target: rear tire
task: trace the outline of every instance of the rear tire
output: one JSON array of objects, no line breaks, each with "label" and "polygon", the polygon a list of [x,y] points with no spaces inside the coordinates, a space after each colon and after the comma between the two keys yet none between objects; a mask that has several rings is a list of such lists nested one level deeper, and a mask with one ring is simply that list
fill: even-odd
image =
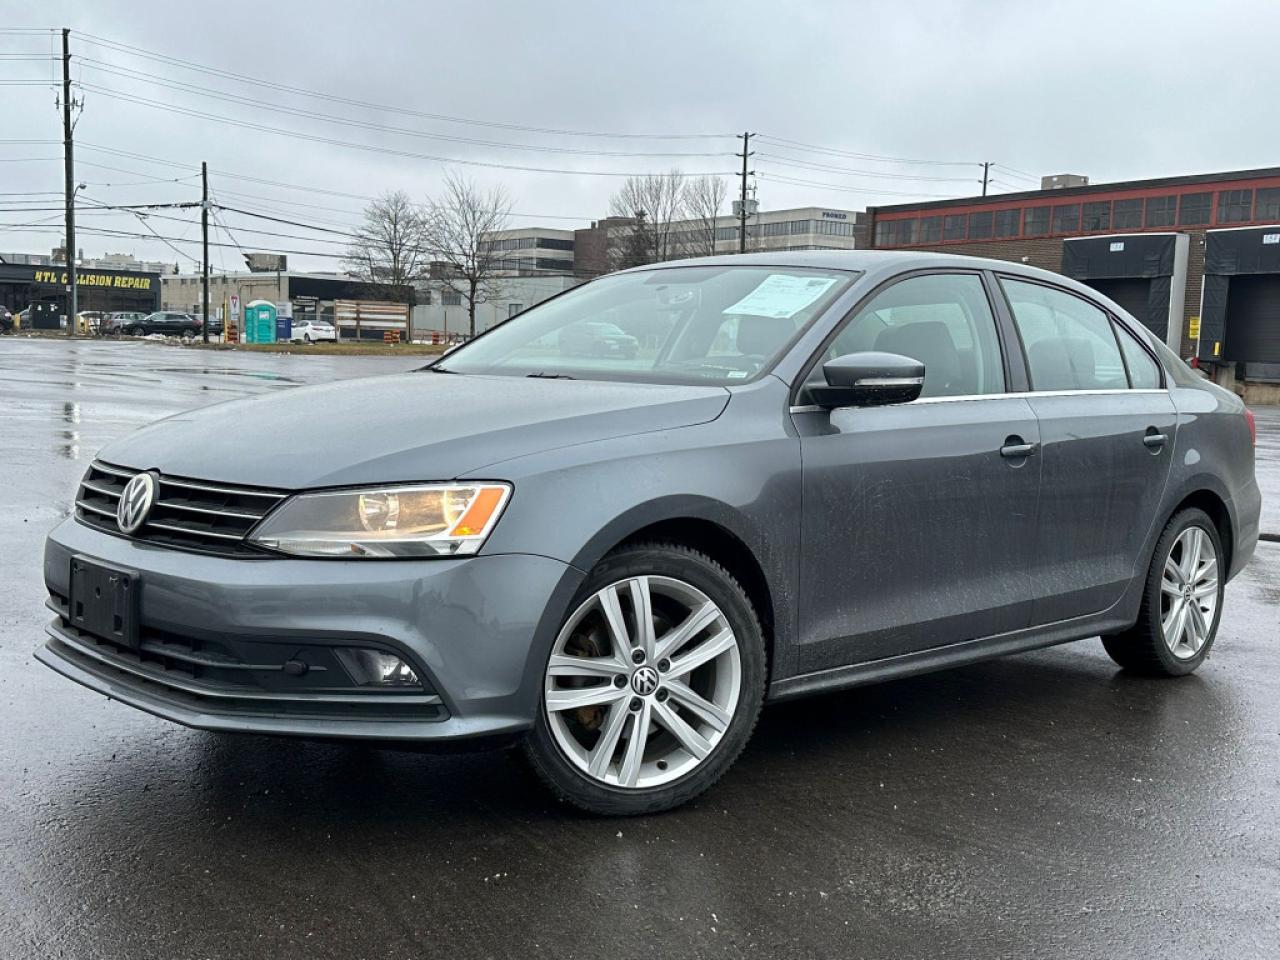
[{"label": "rear tire", "polygon": [[1221,615],[1225,577],[1224,554],[1217,529],[1207,513],[1191,507],[1172,517],[1157,543],[1147,576],[1137,622],[1125,632],[1101,638],[1107,654],[1126,671],[1150,676],[1183,676],[1194,672],[1207,657],[1213,645]]},{"label": "rear tire", "polygon": [[127,331],[130,336],[141,337],[145,335],[145,331],[143,327],[139,326],[134,326]]},{"label": "rear tire", "polygon": [[[576,594],[544,670],[538,717],[523,746],[534,771],[561,800],[598,815],[621,816],[653,813],[679,806],[713,786],[734,762],[751,736],[761,707],[767,674],[764,641],[757,615],[741,585],[711,557],[681,545],[654,543],[627,547],[607,556],[591,573]],[[645,635],[635,611],[649,606],[650,637]]]}]

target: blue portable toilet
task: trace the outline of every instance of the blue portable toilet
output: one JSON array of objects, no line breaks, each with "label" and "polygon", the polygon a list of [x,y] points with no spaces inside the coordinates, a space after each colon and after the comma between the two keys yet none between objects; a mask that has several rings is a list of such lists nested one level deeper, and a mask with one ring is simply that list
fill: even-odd
[{"label": "blue portable toilet", "polygon": [[255,300],[245,305],[244,320],[244,343],[275,343],[276,333],[277,307],[272,303],[265,300]]}]

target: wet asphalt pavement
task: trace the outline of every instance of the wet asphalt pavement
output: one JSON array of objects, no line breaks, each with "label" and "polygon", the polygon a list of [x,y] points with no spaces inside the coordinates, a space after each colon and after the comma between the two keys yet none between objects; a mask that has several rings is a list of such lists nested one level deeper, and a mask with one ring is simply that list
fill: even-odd
[{"label": "wet asphalt pavement", "polygon": [[[1137,680],[1118,673],[1095,641],[766,709],[752,744],[716,790],[684,809],[624,822],[584,818],[558,806],[503,752],[446,756],[191,731],[107,701],[31,661],[46,619],[39,561],[43,534],[64,516],[86,463],[103,443],[167,413],[240,395],[421,365],[421,358],[332,358],[216,353],[129,343],[64,343],[0,339],[0,477],[7,507],[0,515],[0,958],[654,957],[1259,958],[1280,956],[1280,543],[1261,543],[1252,565],[1229,587],[1215,654],[1196,676],[1178,681]],[[1280,412],[1261,415],[1260,476],[1268,477],[1269,529],[1280,534]]]}]

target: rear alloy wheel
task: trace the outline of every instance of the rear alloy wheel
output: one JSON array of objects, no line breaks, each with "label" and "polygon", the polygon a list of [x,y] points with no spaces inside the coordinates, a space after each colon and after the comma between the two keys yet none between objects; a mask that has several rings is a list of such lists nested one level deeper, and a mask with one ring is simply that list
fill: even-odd
[{"label": "rear alloy wheel", "polygon": [[141,337],[145,335],[145,329],[140,326],[134,326],[128,330],[129,335],[137,337]]},{"label": "rear alloy wheel", "polygon": [[698,552],[680,546],[644,545],[610,555],[587,580],[553,645],[544,674],[539,720],[526,745],[535,769],[563,799],[591,812],[619,815],[655,812],[681,804],[716,783],[745,745],[759,712],[765,677],[763,644],[757,618],[740,585],[718,564]]},{"label": "rear alloy wheel", "polygon": [[1193,672],[1210,652],[1219,622],[1225,574],[1218,531],[1208,516],[1198,509],[1188,509],[1173,517],[1156,546],[1137,622],[1129,631],[1103,639],[1105,649],[1115,662],[1129,670],[1154,675],[1179,676]]}]

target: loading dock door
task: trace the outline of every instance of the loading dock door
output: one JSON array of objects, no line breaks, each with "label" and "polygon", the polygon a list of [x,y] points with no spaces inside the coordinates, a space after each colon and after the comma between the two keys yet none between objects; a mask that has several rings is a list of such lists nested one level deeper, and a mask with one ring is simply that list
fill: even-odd
[{"label": "loading dock door", "polygon": [[1280,275],[1239,275],[1231,278],[1228,290],[1223,355],[1229,361],[1244,362],[1246,379],[1273,381],[1280,378]]},{"label": "loading dock door", "polygon": [[1126,311],[1149,327],[1162,341],[1166,339],[1168,322],[1167,312],[1162,315],[1149,315],[1148,310],[1153,281],[1149,278],[1125,278],[1103,279],[1086,279],[1084,282],[1115,302]]}]

